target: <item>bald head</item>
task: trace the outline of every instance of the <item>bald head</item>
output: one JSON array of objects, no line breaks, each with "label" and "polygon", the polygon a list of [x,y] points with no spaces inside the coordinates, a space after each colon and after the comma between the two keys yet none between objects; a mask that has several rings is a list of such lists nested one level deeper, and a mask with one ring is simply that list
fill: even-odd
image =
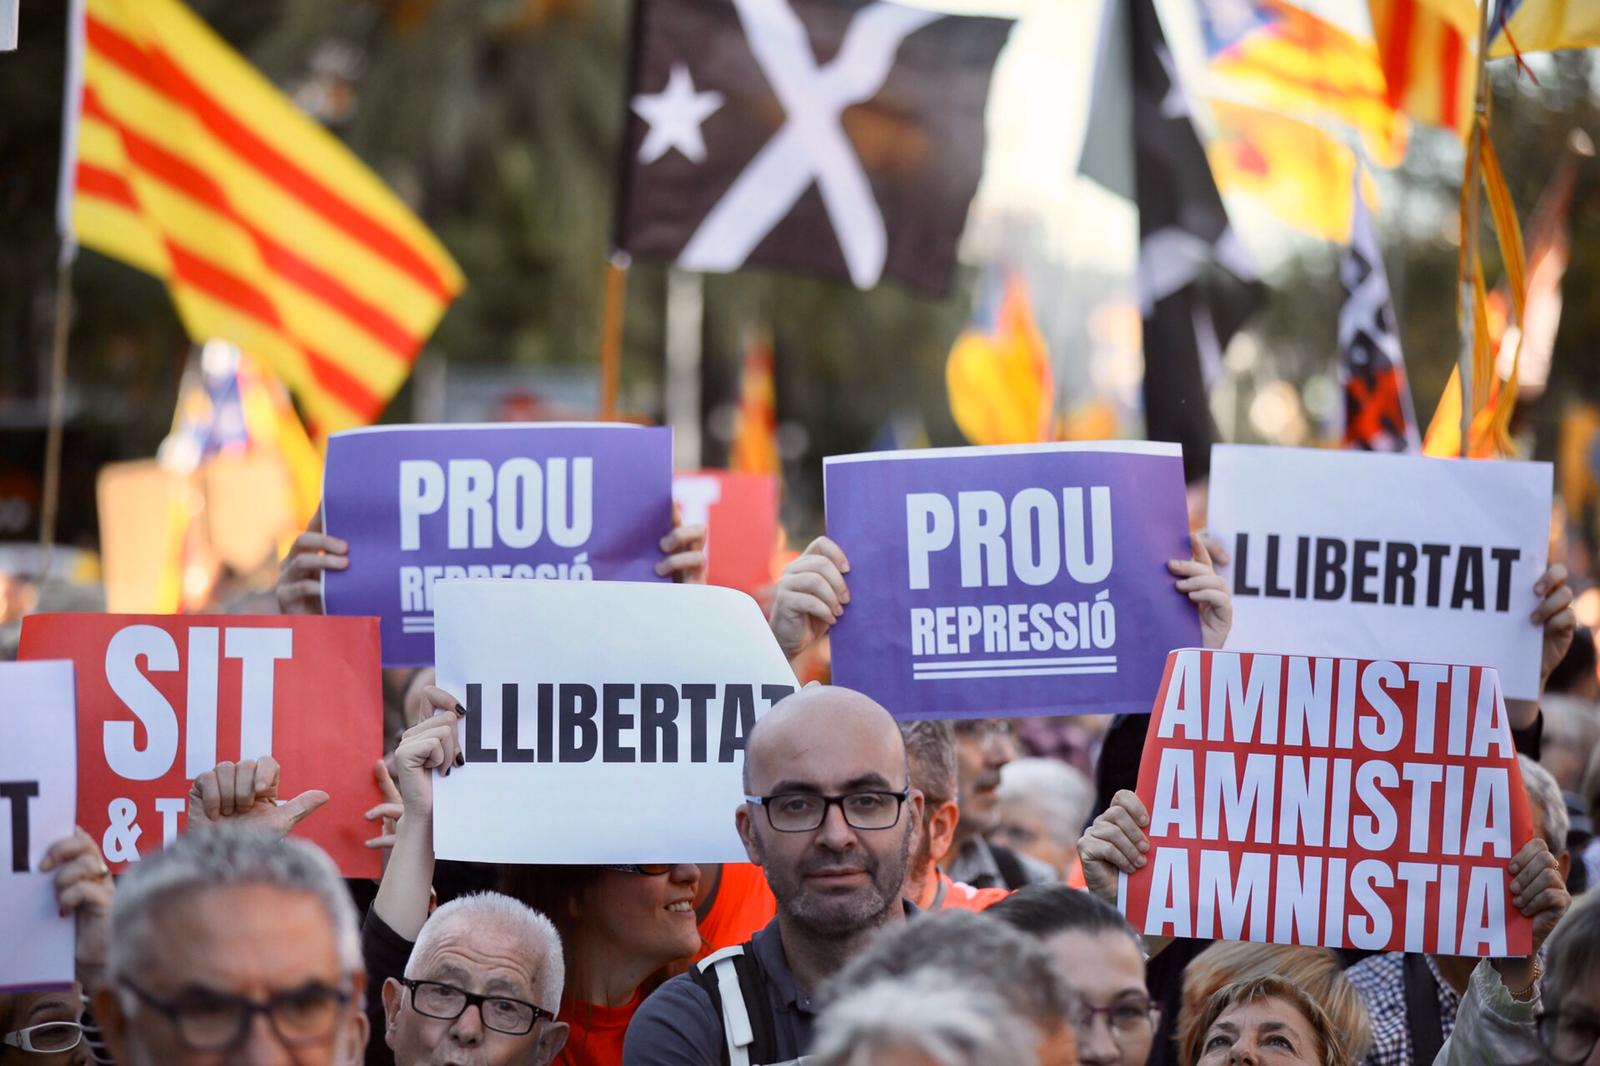
[{"label": "bald head", "polygon": [[756,723],[747,740],[743,782],[747,794],[767,794],[795,764],[797,756],[813,763],[829,749],[854,750],[864,757],[850,760],[864,768],[870,763],[895,791],[908,785],[905,743],[893,715],[871,698],[850,688],[810,685],[783,699]]}]

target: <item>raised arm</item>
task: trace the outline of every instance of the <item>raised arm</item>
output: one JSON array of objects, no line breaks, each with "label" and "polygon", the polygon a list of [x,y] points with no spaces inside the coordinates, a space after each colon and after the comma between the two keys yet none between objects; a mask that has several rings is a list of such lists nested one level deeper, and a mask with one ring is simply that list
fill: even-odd
[{"label": "raised arm", "polygon": [[373,906],[373,913],[398,935],[414,942],[428,916],[435,859],[433,845],[433,770],[447,774],[462,764],[457,742],[457,722],[463,712],[452,695],[432,685],[422,692],[431,712],[403,734],[394,754],[396,784],[404,810],[393,832],[393,846]]}]

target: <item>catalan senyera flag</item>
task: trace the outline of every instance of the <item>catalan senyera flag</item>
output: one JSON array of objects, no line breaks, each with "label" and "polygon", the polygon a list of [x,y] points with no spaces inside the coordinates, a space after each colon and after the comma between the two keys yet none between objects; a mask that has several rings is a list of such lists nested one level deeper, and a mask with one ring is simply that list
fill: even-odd
[{"label": "catalan senyera flag", "polygon": [[1343,241],[1352,228],[1356,158],[1353,151],[1316,126],[1275,112],[1215,99],[1209,105],[1215,124],[1207,153],[1217,185],[1225,195],[1250,197],[1288,226],[1329,241]]},{"label": "catalan senyera flag", "polygon": [[1600,4],[1592,0],[1496,0],[1492,28],[1490,58],[1509,56],[1517,53],[1595,47],[1600,47]]},{"label": "catalan senyera flag", "polygon": [[729,469],[736,472],[770,474],[781,473],[781,463],[777,445],[777,425],[773,344],[768,334],[753,330],[747,339],[741,374],[740,394],[730,451]]},{"label": "catalan senyera flag", "polygon": [[1478,18],[1475,0],[1369,0],[1371,19],[1391,103],[1418,121],[1454,130],[1464,138],[1469,131],[1474,110],[1477,68],[1475,55]]},{"label": "catalan senyera flag", "polygon": [[226,339],[270,369],[292,388],[319,435],[373,421],[409,373],[418,350],[464,283],[447,252],[390,189],[331,134],[306,116],[178,0],[78,0],[84,6],[74,63],[82,62],[75,133],[69,118],[61,200],[63,235],[165,280],[189,335],[197,342]]},{"label": "catalan senyera flag", "polygon": [[[1357,131],[1373,163],[1390,168],[1403,160],[1408,138],[1407,122],[1388,96],[1388,87],[1374,42],[1352,35],[1300,7],[1280,0],[1196,0],[1211,73],[1222,78],[1265,109],[1286,114],[1325,116]],[[1341,238],[1348,226],[1337,230]]]}]

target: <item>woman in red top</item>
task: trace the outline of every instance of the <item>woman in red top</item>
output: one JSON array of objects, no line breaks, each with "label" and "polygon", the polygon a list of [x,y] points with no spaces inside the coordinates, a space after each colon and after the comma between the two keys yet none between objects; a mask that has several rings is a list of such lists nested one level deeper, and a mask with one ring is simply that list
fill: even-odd
[{"label": "woman in red top", "polygon": [[559,1016],[572,1027],[565,1047],[556,1061],[559,1066],[617,1066],[621,1061],[625,1032],[633,1014],[646,995],[665,977],[668,965],[696,954],[702,945],[694,904],[701,870],[694,864],[646,864],[617,866],[524,866],[508,868],[502,890],[548,915],[561,934],[567,979]]}]

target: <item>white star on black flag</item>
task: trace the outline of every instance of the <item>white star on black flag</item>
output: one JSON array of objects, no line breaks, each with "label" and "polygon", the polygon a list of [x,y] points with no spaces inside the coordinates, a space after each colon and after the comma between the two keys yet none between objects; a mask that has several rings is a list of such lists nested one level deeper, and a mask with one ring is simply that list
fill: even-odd
[{"label": "white star on black flag", "polygon": [[637,0],[628,143],[619,198],[618,247],[638,255],[669,259],[685,270],[725,273],[756,264],[842,276],[864,289],[890,278],[934,292],[947,292],[959,238],[982,167],[985,109],[992,68],[1013,24],[1007,20],[961,17],[869,0]]}]

